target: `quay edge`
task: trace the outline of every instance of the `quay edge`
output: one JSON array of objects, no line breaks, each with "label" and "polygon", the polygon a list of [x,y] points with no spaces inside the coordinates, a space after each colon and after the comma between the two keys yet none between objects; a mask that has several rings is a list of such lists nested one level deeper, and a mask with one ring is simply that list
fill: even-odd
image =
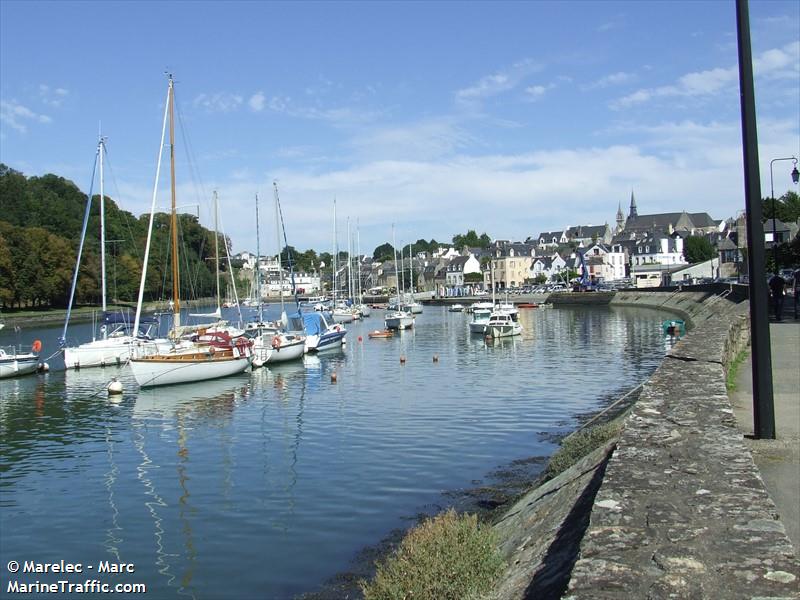
[{"label": "quay edge", "polygon": [[523,496],[495,524],[508,567],[490,597],[496,599],[543,597],[590,598],[800,598],[800,563],[735,421],[725,385],[727,367],[735,355],[749,343],[749,318],[745,292],[724,287],[706,289],[617,292],[609,301],[611,305],[629,305],[664,309],[692,322],[694,328],[676,345],[643,388],[618,438],[583,459],[566,471]]}]

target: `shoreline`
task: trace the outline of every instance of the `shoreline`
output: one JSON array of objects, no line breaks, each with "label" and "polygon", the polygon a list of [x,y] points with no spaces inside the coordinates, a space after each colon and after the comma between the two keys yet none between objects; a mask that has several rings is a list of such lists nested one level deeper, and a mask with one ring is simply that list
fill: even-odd
[{"label": "shoreline", "polygon": [[[318,585],[318,589],[295,596],[296,600],[338,600],[342,598],[362,598],[359,581],[373,577],[375,572],[375,562],[384,560],[397,548],[408,531],[425,520],[452,508],[461,513],[475,513],[481,522],[493,525],[500,520],[511,507],[527,494],[545,484],[548,464],[557,449],[550,455],[536,455],[521,458],[496,466],[479,478],[473,479],[470,487],[441,491],[438,503],[421,506],[416,514],[402,517],[409,523],[407,527],[393,529],[377,542],[361,547],[351,559],[348,568],[338,572]],[[541,439],[556,443],[585,428],[588,424],[601,425],[613,420],[637,401],[643,384],[653,373],[636,386],[622,393],[616,392],[599,397],[600,405],[597,410],[580,413],[574,416],[574,427],[567,429],[567,421],[563,422],[564,428],[561,432],[553,434],[537,432]]]}]

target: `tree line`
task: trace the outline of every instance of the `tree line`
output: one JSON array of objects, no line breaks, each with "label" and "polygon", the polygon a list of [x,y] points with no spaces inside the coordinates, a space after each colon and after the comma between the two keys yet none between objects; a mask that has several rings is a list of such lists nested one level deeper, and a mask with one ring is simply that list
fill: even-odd
[{"label": "tree line", "polygon": [[[0,303],[5,308],[38,307],[65,307],[68,303],[86,205],[88,198],[73,182],[53,174],[29,177],[0,163]],[[106,249],[107,296],[108,302],[131,303],[137,299],[150,215],[136,216],[119,208],[112,198],[106,196],[104,205]],[[181,244],[180,293],[183,298],[207,297],[215,294],[214,232],[204,228],[193,214],[179,214],[178,219],[179,240]],[[100,212],[99,195],[93,195],[76,290],[75,303],[96,305],[101,302]],[[171,246],[169,215],[159,212],[154,218],[153,236],[144,293],[145,300],[160,300],[171,296],[170,258]],[[230,240],[219,235],[220,248],[230,247]],[[226,263],[221,261],[221,269],[226,270]]]}]

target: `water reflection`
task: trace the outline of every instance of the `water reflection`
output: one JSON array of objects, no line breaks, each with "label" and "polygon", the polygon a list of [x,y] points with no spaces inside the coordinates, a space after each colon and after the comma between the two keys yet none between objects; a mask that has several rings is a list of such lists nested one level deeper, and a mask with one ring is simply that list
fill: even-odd
[{"label": "water reflection", "polygon": [[[128,368],[86,369],[0,382],[0,524],[3,534],[0,562],[24,555],[36,559],[118,559],[135,563],[137,575],[154,597],[293,597],[347,566],[349,558],[425,507],[442,502],[441,491],[463,487],[508,462],[553,451],[549,435],[572,427],[578,415],[599,406],[603,397],[634,386],[657,366],[664,352],[659,313],[631,309],[564,309],[520,311],[523,336],[490,340],[469,333],[469,316],[431,307],[418,317],[416,326],[389,339],[368,339],[382,315],[350,326],[347,347],[219,380],[139,391]],[[110,398],[104,389],[113,376],[124,384],[122,397]],[[237,572],[233,581],[220,573]]]}]

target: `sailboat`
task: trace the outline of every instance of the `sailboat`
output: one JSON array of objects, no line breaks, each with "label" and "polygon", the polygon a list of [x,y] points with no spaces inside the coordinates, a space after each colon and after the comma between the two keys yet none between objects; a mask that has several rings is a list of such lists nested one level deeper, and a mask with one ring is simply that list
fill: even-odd
[{"label": "sailboat", "polygon": [[173,326],[172,336],[173,345],[168,351],[158,347],[153,348],[140,341],[134,349],[130,363],[136,381],[142,387],[194,382],[224,377],[245,371],[250,365],[252,356],[251,351],[252,342],[243,336],[233,339],[224,331],[208,332],[200,336],[196,342],[179,341],[178,333],[181,321],[179,289],[178,250],[174,151],[174,82],[170,74],[153,197],[134,328],[139,327],[155,209],[162,154],[167,120],[170,125],[169,131],[171,196],[171,254]]},{"label": "sailboat", "polygon": [[[280,227],[281,223],[280,216],[277,183],[273,181],[275,202],[276,236],[278,251],[277,257],[278,261],[280,297],[281,305],[281,329],[273,332],[263,332],[254,339],[253,351],[254,355],[253,366],[259,366],[270,363],[284,362],[301,358],[305,352],[306,341],[305,336],[296,331],[286,331],[290,321],[285,310],[283,290],[283,270],[280,263],[281,252],[280,235]],[[298,313],[296,329],[303,330]],[[295,290],[293,285],[293,295]]]},{"label": "sailboat", "polygon": [[[66,347],[66,338],[77,281],[81,258],[91,206],[92,190],[89,192],[78,254],[74,272],[69,304],[60,343],[66,369],[73,369],[123,364],[129,359],[131,346],[137,337],[133,335],[131,315],[107,312],[105,253],[105,221],[104,170],[105,138],[100,136],[97,148],[97,156],[95,165],[99,165],[100,197],[99,202],[100,224],[101,288],[103,323],[100,328],[101,338],[93,337],[92,341],[75,346]],[[157,325],[157,320],[153,318],[140,320],[140,325],[146,328],[142,331],[138,334],[147,337],[151,328]]]},{"label": "sailboat", "polygon": [[384,322],[386,329],[391,330],[401,330],[413,327],[414,323],[414,315],[405,307],[402,296],[403,292],[398,271],[396,246],[394,230],[394,224],[392,227],[392,244],[394,248],[394,253],[395,273],[397,285],[397,296],[398,300],[396,310],[389,312],[385,315]]}]

